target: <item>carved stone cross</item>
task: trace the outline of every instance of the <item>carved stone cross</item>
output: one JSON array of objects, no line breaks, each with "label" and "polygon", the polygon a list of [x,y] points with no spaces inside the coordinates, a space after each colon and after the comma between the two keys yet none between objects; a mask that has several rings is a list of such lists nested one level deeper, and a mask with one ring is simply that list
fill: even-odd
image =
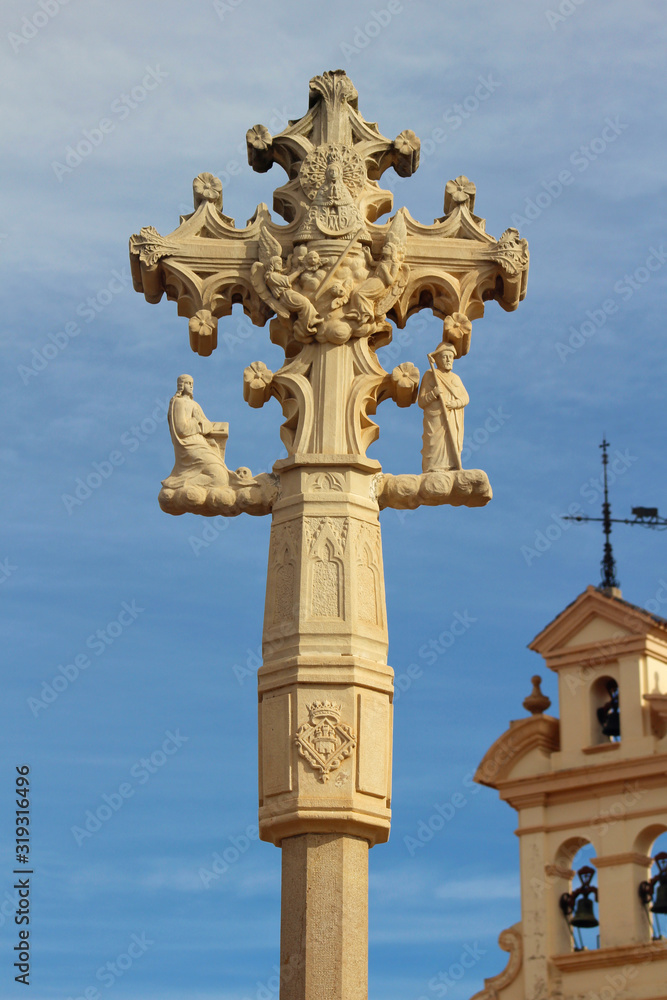
[{"label": "carved stone cross", "polygon": [[[194,211],[166,238],[148,226],[129,241],[134,287],[155,303],[166,293],[189,320],[191,349],[206,357],[216,347],[218,322],[239,302],[256,326],[270,321],[270,339],[285,350],[285,364],[274,374],[259,360],[244,371],[243,394],[250,406],[260,407],[275,396],[285,417],[279,434],[287,452],[270,473],[255,476],[245,467],[232,471],[223,464],[227,425],[209,422],[192,398],[192,379],[182,375],[169,412],[176,463],[159,496],[166,512],[223,515],[272,513],[263,641],[263,665],[258,672],[260,712],[260,837],[282,847],[281,1000],[367,1000],[367,848],[389,838],[393,672],[387,664],[387,632],[379,509],[444,504],[482,506],[492,497],[485,472],[460,468],[466,390],[450,366],[470,349],[471,321],[483,316],[485,300],[497,299],[505,310],[514,310],[526,292],[528,244],[511,228],[495,241],[474,211],[475,186],[463,176],[445,185],[444,215],[429,226],[415,221],[403,207],[385,224],[375,220],[392,210],[392,195],[377,183],[388,167],[407,177],[419,166],[419,139],[408,129],[391,141],[359,114],[356,89],[341,69],[311,79],[308,112],[275,137],[259,124],[247,131],[249,163],[262,173],[278,162],[289,178],[274,194],[274,209],[288,224],[276,224],[263,203],[242,230],[222,212],[222,185],[206,172],[194,180]],[[425,307],[444,321],[442,343],[433,347],[418,399],[424,411],[423,473],[387,474],[365,453],[380,431],[371,418],[380,402],[391,397],[401,408],[417,401],[420,371],[410,362],[385,372],[375,353],[412,314]]]}]

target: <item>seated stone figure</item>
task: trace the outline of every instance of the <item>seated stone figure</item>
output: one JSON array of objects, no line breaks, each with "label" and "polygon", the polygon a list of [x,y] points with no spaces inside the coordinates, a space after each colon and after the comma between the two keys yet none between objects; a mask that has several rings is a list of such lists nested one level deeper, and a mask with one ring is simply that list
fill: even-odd
[{"label": "seated stone figure", "polygon": [[193,378],[188,375],[180,375],[177,381],[177,392],[170,401],[168,415],[169,426],[175,454],[175,463],[170,475],[162,484],[167,490],[175,490],[185,486],[224,487],[229,486],[230,474],[224,462],[225,447],[228,436],[228,423],[208,421],[198,403],[193,399]]}]

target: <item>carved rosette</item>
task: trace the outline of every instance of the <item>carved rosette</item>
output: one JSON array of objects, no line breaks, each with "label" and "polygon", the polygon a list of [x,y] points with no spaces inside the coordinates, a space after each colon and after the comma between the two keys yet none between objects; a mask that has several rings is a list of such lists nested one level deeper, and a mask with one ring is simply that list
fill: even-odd
[{"label": "carved rosette", "polygon": [[208,202],[222,213],[223,201],[223,191],[222,184],[219,178],[208,172],[204,172],[197,176],[193,182],[193,196],[195,209],[197,209],[202,202]]},{"label": "carved rosette", "polygon": [[453,210],[464,207],[472,214],[474,208],[474,204],[476,193],[476,185],[463,175],[455,179],[448,181],[445,187],[445,191],[444,210],[446,215],[450,214]]}]

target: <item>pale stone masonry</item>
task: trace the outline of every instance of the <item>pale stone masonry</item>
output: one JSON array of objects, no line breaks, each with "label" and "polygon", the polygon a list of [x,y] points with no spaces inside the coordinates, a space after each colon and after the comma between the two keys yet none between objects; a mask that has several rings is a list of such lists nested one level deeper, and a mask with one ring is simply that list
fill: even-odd
[{"label": "pale stone masonry", "polygon": [[[550,700],[533,695],[524,702],[532,717],[514,721],[485,754],[474,779],[495,789],[518,813],[521,883],[521,921],[500,934],[500,946],[511,954],[506,970],[489,980],[474,1000],[659,1000],[667,998],[667,941],[652,941],[652,917],[640,898],[639,887],[651,872],[653,845],[667,827],[667,621],[621,599],[619,591],[608,593],[589,587],[533,640],[529,647],[543,656],[547,667],[558,674],[560,719],[544,714]],[[593,845],[598,893],[599,947],[576,952],[559,900],[571,890],[575,873],[570,866],[580,847]],[[597,712],[607,699],[610,680],[619,687],[620,740],[603,734]]]},{"label": "pale stone masonry", "polygon": [[[158,497],[162,510],[175,515],[272,515],[259,694],[259,825],[261,838],[282,848],[281,1000],[365,1000],[367,995],[368,849],[390,836],[393,672],[387,661],[388,640],[379,513],[385,507],[404,509],[443,504],[482,506],[492,498],[485,472],[462,469],[463,409],[469,397],[451,366],[469,352],[472,322],[483,315],[486,301],[496,299],[505,310],[515,310],[526,291],[528,246],[514,228],[497,239],[486,233],[484,220],[474,213],[475,185],[462,175],[446,184],[443,216],[429,226],[418,222],[403,208],[382,224],[376,220],[393,209],[392,194],[377,183],[388,167],[407,177],[418,168],[420,142],[408,128],[391,141],[359,113],[357,91],[341,69],[311,79],[308,111],[276,137],[260,124],[247,132],[249,163],[259,172],[278,164],[288,176],[272,203],[287,224],[277,224],[263,204],[241,229],[222,210],[222,184],[206,172],[194,179],[194,211],[166,238],[149,226],[129,241],[134,287],[154,303],[166,293],[188,319],[191,349],[206,357],[216,348],[218,322],[238,303],[257,326],[270,321],[270,339],[285,350],[284,364],[275,374],[259,359],[245,367],[242,395],[254,409],[276,398],[285,418],[279,433],[287,454],[267,474],[225,465],[235,441],[225,422],[210,422],[193,398],[192,378],[182,375],[169,412],[176,462]],[[424,413],[422,472],[387,473],[365,453],[380,431],[372,419],[378,404],[390,398],[401,408],[417,402],[421,373],[411,361],[385,371],[376,352],[413,313],[426,307],[442,321],[442,341],[423,345],[427,368],[420,398]]]}]

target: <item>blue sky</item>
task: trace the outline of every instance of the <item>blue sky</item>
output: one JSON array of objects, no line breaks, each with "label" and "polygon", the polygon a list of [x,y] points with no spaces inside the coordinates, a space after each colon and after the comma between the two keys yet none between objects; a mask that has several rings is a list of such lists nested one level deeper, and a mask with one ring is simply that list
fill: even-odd
[{"label": "blue sky", "polygon": [[[589,583],[598,584],[601,541],[597,528],[559,521],[569,508],[599,515],[599,442],[606,434],[614,462],[613,511],[625,517],[637,503],[667,509],[664,468],[665,120],[665,11],[656,1],[597,0],[521,3],[339,0],[335,5],[261,0],[155,3],[5,0],[2,96],[5,179],[0,258],[5,271],[2,595],[5,662],[1,721],[3,829],[11,829],[14,767],[27,762],[32,769],[34,878],[32,941],[34,1000],[79,997],[94,986],[106,1000],[272,1000],[278,956],[280,854],[247,832],[256,821],[256,693],[269,520],[173,518],[159,511],[156,496],[174,458],[163,412],[180,372],[189,371],[207,416],[230,422],[229,462],[260,470],[282,455],[277,407],[251,411],[242,401],[241,371],[259,358],[275,369],[281,352],[238,312],[220,323],[220,348],[208,359],[193,355],[173,302],[150,306],[129,285],[127,238],[146,224],[168,234],[191,205],[191,179],[205,169],[223,178],[225,212],[243,223],[283,180],[281,169],[255,175],[245,163],[244,132],[258,121],[275,131],[307,110],[308,78],[326,69],[345,68],[359,90],[361,112],[390,137],[410,127],[423,139],[422,164],[408,182],[384,175],[396,201],[425,223],[442,214],[444,184],[463,172],[477,184],[476,210],[494,236],[515,224],[531,244],[528,297],[512,315],[492,303],[474,327],[471,353],[456,366],[471,398],[466,415],[467,465],[487,470],[496,496],[484,510],[437,508],[382,515],[391,661],[398,675],[418,674],[396,700],[393,827],[390,843],[371,851],[370,997],[409,1000],[436,995],[428,984],[472,948],[476,962],[448,997],[464,1000],[506,964],[496,935],[519,918],[515,814],[469,778],[488,747],[515,717],[541,663],[525,644]],[[622,526],[613,536],[624,597],[640,606],[656,598],[667,575],[664,535]],[[371,452],[391,472],[419,471],[421,412],[380,408],[381,439]],[[413,361],[423,369],[442,327],[433,318],[384,361]],[[10,965],[16,930],[0,905],[0,994],[22,996]],[[465,801],[431,841],[411,853],[405,840],[454,796]],[[439,654],[426,649],[459,615],[470,622],[463,635]],[[33,705],[63,665],[74,679],[42,710]],[[79,504],[62,499],[99,467],[108,474]],[[59,166],[87,132],[100,141],[67,172]],[[226,851],[233,864],[207,886],[199,873]],[[75,832],[105,802],[111,814],[89,838]],[[11,890],[12,853],[1,848],[0,897]],[[495,433],[483,430],[491,410],[504,416]],[[543,688],[556,701],[555,678],[549,674]]]}]

